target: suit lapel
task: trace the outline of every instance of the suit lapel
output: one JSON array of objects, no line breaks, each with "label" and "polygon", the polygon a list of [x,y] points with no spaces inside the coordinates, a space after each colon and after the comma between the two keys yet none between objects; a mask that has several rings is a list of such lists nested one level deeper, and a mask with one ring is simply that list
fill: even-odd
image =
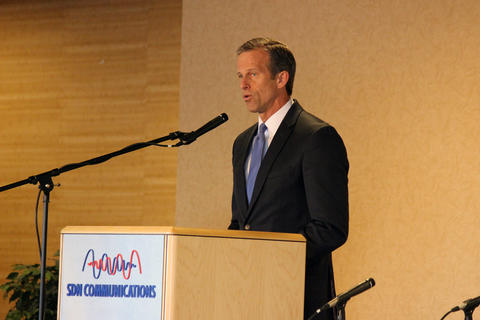
[{"label": "suit lapel", "polygon": [[248,208],[248,204],[246,192],[245,163],[249,153],[249,149],[253,138],[257,131],[258,123],[249,128],[248,131],[243,140],[239,141],[239,155],[236,160],[234,167],[236,171],[234,172],[238,186],[235,190],[236,194],[237,204],[240,210],[240,212],[246,216]]},{"label": "suit lapel", "polygon": [[[247,220],[251,213],[252,209],[260,194],[263,186],[273,164],[293,131],[298,117],[303,110],[296,100],[280,125],[263,159],[257,175],[250,205],[248,208],[247,216]],[[245,190],[244,186],[243,190]]]}]

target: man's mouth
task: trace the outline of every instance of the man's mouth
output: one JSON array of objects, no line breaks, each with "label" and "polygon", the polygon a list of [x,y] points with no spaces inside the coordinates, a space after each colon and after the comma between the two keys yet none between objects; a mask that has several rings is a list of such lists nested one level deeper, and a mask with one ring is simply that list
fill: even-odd
[{"label": "man's mouth", "polygon": [[247,102],[251,99],[251,95],[249,94],[245,94],[243,95],[243,99],[246,103]]}]

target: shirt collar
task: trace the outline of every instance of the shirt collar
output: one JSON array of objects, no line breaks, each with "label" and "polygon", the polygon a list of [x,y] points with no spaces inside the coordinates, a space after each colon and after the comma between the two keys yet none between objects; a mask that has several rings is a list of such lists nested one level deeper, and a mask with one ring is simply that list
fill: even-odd
[{"label": "shirt collar", "polygon": [[[284,118],[293,104],[293,100],[294,99],[290,98],[285,105],[284,105],[276,112],[271,116],[269,117],[265,123],[266,126],[268,130],[268,145],[269,145]],[[263,123],[259,116],[258,121],[258,126],[259,126]]]}]

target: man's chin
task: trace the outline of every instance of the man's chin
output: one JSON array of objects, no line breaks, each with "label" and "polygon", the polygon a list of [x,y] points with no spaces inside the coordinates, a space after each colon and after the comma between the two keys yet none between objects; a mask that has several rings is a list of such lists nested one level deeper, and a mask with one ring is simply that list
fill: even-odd
[{"label": "man's chin", "polygon": [[247,110],[252,113],[259,113],[260,111],[258,105],[251,102],[245,102]]}]

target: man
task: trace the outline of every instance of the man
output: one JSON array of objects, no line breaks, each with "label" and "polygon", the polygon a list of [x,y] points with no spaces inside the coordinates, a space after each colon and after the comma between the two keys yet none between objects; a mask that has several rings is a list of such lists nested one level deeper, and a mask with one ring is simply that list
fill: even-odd
[{"label": "man", "polygon": [[[229,228],[260,231],[302,233],[307,240],[307,250],[304,315],[306,319],[318,308],[335,296],[331,252],[346,242],[348,231],[348,162],[345,148],[341,138],[332,126],[303,110],[299,103],[291,98],[296,65],[293,53],[283,44],[274,40],[263,38],[255,38],[244,43],[237,51],[237,72],[244,101],[248,110],[258,114],[258,122],[239,135],[233,145],[234,184],[232,202],[232,219]],[[334,312],[329,311],[321,314],[317,319],[334,319]]]}]

